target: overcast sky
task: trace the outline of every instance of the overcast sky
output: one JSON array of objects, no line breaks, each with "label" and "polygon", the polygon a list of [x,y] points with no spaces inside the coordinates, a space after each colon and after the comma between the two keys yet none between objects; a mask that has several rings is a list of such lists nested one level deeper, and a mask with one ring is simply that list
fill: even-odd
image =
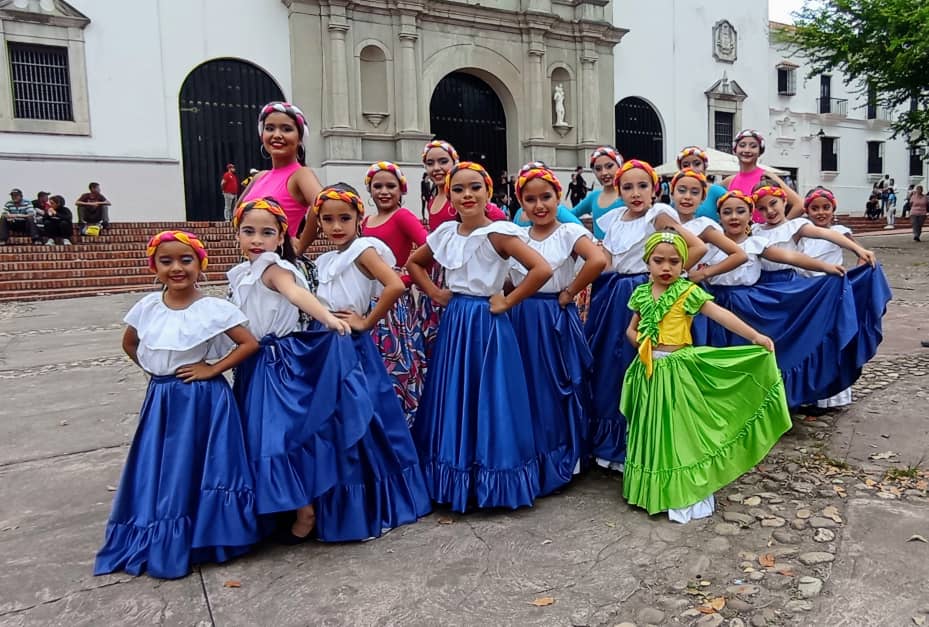
[{"label": "overcast sky", "polygon": [[769,0],[769,19],[784,23],[792,23],[790,13],[797,10],[803,6],[803,0]]}]

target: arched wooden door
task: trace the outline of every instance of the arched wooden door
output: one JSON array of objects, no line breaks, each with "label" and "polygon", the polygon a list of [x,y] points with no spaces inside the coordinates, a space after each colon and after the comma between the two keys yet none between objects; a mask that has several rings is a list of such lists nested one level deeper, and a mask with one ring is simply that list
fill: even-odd
[{"label": "arched wooden door", "polygon": [[461,159],[478,162],[485,167],[495,181],[507,167],[506,132],[506,118],[502,103],[492,88],[480,78],[464,72],[454,72],[445,76],[434,89],[430,104],[430,129],[435,137],[450,142],[459,153]]},{"label": "arched wooden door", "polygon": [[187,76],[180,90],[179,103],[186,211],[187,220],[223,220],[223,199],[220,187],[220,181],[227,163],[235,164],[239,180],[246,178],[249,168],[264,169],[268,165],[261,155],[256,123],[259,109],[268,102],[283,99],[283,94],[274,80],[260,68],[245,61],[227,58],[209,61],[197,67]]},{"label": "arched wooden door", "polygon": [[633,158],[646,161],[656,166],[664,162],[662,125],[659,116],[652,106],[646,101],[636,97],[628,97],[619,101],[615,106],[616,147],[624,158]]}]

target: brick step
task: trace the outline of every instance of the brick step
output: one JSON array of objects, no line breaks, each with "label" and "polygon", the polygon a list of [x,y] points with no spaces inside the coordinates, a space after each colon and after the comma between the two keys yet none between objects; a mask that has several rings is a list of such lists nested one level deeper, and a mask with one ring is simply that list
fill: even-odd
[{"label": "brick step", "polygon": [[[88,287],[35,290],[18,290],[10,292],[0,292],[0,302],[25,301],[43,301],[61,299],[133,292],[149,292],[155,288],[151,283],[144,286],[114,286],[97,288],[92,286]],[[201,284],[203,286],[225,285],[225,281],[208,281]]]},{"label": "brick step", "polygon": [[[18,270],[67,270],[75,268],[148,268],[148,261],[136,253],[102,253],[79,255],[73,257],[65,254],[36,257],[27,257],[12,255],[0,255],[0,272],[14,272]],[[210,255],[210,266],[219,265],[234,265],[242,261],[241,255],[235,254],[227,255]]]},{"label": "brick step", "polygon": [[[0,294],[19,290],[49,290],[69,288],[87,288],[90,292],[103,291],[103,288],[137,286],[142,287],[153,284],[154,279],[153,274],[138,276],[112,276],[94,277],[92,281],[81,278],[53,278],[49,279],[33,278],[28,280],[4,281],[0,284]],[[208,281],[220,282],[225,280],[225,274],[221,272],[215,272],[211,270],[206,273]]]}]

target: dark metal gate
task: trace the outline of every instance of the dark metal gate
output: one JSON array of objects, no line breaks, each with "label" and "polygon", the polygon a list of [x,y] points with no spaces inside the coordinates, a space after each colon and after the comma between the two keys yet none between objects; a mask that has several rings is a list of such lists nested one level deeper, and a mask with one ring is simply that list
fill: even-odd
[{"label": "dark metal gate", "polygon": [[633,158],[646,161],[655,166],[660,165],[664,161],[663,138],[660,120],[657,114],[650,104],[640,98],[632,97],[627,97],[618,102],[615,107],[616,147],[625,159]]},{"label": "dark metal gate", "polygon": [[278,86],[268,74],[251,63],[234,59],[219,59],[204,63],[193,70],[184,81],[180,92],[179,103],[186,210],[187,220],[223,220],[223,198],[219,184],[227,163],[235,164],[239,180],[246,178],[249,168],[264,169],[269,165],[261,156],[256,123],[258,112],[263,105],[274,100],[283,100],[283,94]]},{"label": "dark metal gate", "polygon": [[449,142],[456,148],[462,160],[476,161],[485,167],[495,182],[507,167],[506,134],[506,117],[500,100],[491,87],[475,76],[462,72],[454,72],[444,77],[435,88],[430,103],[430,129],[435,137]]}]

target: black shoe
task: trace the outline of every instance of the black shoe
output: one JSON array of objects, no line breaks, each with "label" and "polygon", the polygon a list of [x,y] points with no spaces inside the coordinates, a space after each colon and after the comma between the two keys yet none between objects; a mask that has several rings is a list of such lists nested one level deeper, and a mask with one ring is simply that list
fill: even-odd
[{"label": "black shoe", "polygon": [[929,348],[929,340],[924,340],[922,341],[921,342],[921,346]]}]

